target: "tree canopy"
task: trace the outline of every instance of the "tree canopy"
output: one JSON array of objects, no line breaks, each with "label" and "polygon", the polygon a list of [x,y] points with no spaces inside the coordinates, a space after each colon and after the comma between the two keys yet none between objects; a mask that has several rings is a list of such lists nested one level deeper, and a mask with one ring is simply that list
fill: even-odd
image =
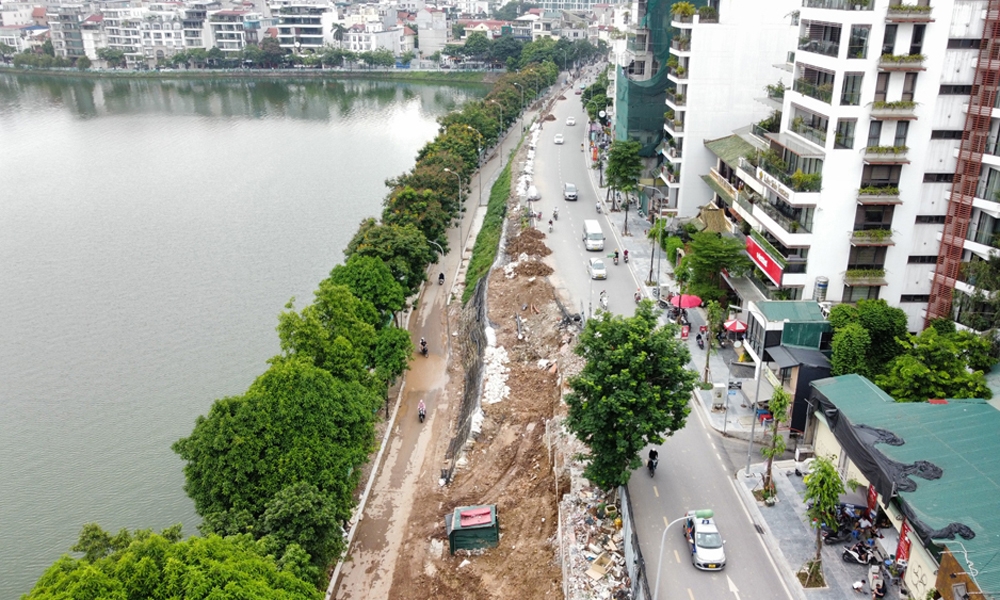
[{"label": "tree canopy", "polygon": [[818,456],[812,463],[811,472],[804,477],[806,489],[803,499],[807,506],[806,513],[810,518],[812,526],[815,530],[815,548],[816,552],[814,558],[808,565],[809,578],[821,573],[821,566],[823,542],[821,532],[821,525],[826,524],[836,530],[837,524],[837,512],[840,501],[840,495],[844,493],[844,484],[831,459],[826,457]]},{"label": "tree canopy", "polygon": [[298,566],[289,556],[277,561],[249,536],[222,537],[213,535],[180,541],[180,525],[158,534],[145,530],[111,536],[95,525],[86,525],[74,551],[87,552],[83,558],[77,560],[65,554],[45,571],[25,600],[126,600],[134,598],[153,600],[236,598],[267,600],[318,600],[323,597],[312,581],[305,581],[297,575]]},{"label": "tree canopy", "polygon": [[696,295],[707,301],[711,300],[724,301],[725,295],[723,289],[722,270],[733,276],[739,276],[748,272],[752,265],[746,254],[744,242],[736,238],[725,236],[712,232],[699,232],[692,235],[687,248],[688,252],[682,260],[677,271],[677,277],[685,286],[686,293]]},{"label": "tree canopy", "polygon": [[330,273],[329,281],[333,284],[346,286],[359,301],[371,303],[378,315],[374,322],[370,322],[377,330],[385,326],[393,314],[401,310],[406,305],[403,287],[393,276],[385,262],[373,256],[353,255],[344,264],[335,266]]},{"label": "tree canopy", "polygon": [[[904,348],[897,342],[897,338],[905,339],[907,332],[907,315],[902,309],[889,306],[885,300],[862,300],[858,301],[857,305],[841,304],[834,306],[831,310],[829,319],[834,330],[835,339],[838,332],[851,323],[857,323],[867,332],[869,340],[864,362],[866,373],[861,373],[872,379],[883,373],[895,357],[902,353]],[[835,346],[830,362],[845,368],[857,360],[857,353],[863,340],[856,330],[852,330],[851,337],[853,341],[850,345],[841,345],[841,352],[851,352],[850,356],[844,357],[840,356]]]},{"label": "tree canopy", "polygon": [[[174,443],[173,449],[185,462],[186,490],[204,521],[201,529],[207,533],[232,534],[248,532],[258,536],[267,532],[265,513],[278,511],[274,503],[296,497],[321,495],[324,500],[310,499],[317,513],[331,513],[338,523],[349,518],[361,465],[366,461],[374,440],[373,413],[382,401],[367,388],[355,382],[340,380],[305,359],[274,359],[272,366],[253,383],[244,395],[216,400],[207,416],[199,416],[191,435]],[[331,558],[325,537],[322,544],[303,547],[317,564],[325,565]],[[339,554],[341,539],[338,534],[334,548]],[[306,490],[294,487],[302,482],[311,486]]]},{"label": "tree canopy", "polygon": [[966,332],[942,335],[932,326],[917,335],[907,334],[907,340],[898,342],[904,352],[892,361],[886,373],[876,378],[876,384],[898,402],[920,402],[932,399],[961,398],[992,398],[992,393],[987,385],[983,370],[972,371],[969,367],[969,357],[977,358],[984,353],[988,355],[990,341]]},{"label": "tree canopy", "polygon": [[587,322],[575,352],[587,360],[582,372],[568,381],[572,391],[566,398],[569,409],[567,425],[589,448],[585,476],[604,490],[626,484],[632,471],[641,465],[640,451],[647,445],[662,443],[663,438],[684,426],[691,393],[698,375],[685,367],[691,357],[686,345],[678,340],[675,326],[657,326],[657,318],[650,301],[643,301],[637,308],[634,317],[624,317],[605,312]]}]

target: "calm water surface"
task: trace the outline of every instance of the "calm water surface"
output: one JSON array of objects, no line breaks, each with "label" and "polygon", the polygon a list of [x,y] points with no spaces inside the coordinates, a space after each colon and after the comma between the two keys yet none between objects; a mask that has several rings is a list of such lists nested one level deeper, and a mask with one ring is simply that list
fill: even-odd
[{"label": "calm water surface", "polygon": [[278,351],[275,318],[292,295],[307,303],[316,285],[342,257],[342,250],[362,219],[379,213],[386,179],[411,169],[416,151],[437,132],[436,118],[487,90],[352,80],[340,82],[69,81],[42,78],[16,79],[0,73],[0,600],[13,599],[28,591],[46,567],[75,542],[82,524],[95,521],[108,530],[164,527],[182,521],[187,534],[195,533],[198,519],[183,489],[182,462],[170,451],[171,442],[190,433],[196,416],[206,412],[215,398],[242,393]]}]

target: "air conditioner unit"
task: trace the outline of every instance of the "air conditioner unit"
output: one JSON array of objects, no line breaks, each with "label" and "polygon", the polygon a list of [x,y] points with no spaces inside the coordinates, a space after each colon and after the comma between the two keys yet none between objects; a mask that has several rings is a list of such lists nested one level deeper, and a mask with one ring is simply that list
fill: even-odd
[{"label": "air conditioner unit", "polygon": [[818,304],[821,310],[822,315],[826,318],[828,318],[830,314],[830,311],[833,305],[833,302],[819,302]]}]

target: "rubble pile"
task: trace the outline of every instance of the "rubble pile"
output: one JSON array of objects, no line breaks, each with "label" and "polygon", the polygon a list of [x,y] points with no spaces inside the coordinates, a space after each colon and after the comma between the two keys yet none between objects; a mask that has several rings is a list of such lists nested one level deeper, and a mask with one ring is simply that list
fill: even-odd
[{"label": "rubble pile", "polygon": [[613,502],[606,502],[606,494],[595,488],[584,488],[565,495],[560,504],[564,535],[564,556],[567,564],[564,570],[567,580],[568,599],[596,599],[627,598],[631,583],[625,567],[624,550],[618,506]]},{"label": "rubble pile", "polygon": [[506,382],[510,370],[508,366],[508,353],[504,347],[496,345],[495,336],[487,334],[489,342],[484,353],[484,378],[482,402],[486,404],[495,404],[507,398],[510,393],[510,389]]}]

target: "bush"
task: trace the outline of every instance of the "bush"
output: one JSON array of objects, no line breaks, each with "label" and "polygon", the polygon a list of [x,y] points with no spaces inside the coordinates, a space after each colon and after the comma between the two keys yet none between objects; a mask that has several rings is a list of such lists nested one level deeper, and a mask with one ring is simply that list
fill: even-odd
[{"label": "bush", "polygon": [[507,201],[510,195],[511,177],[509,161],[492,187],[486,215],[479,233],[476,238],[466,275],[465,288],[462,300],[467,301],[471,296],[479,280],[488,273],[496,257],[507,207]]},{"label": "bush", "polygon": [[683,248],[684,244],[681,238],[674,236],[670,236],[665,239],[664,245],[664,249],[667,255],[668,259],[672,264],[676,264],[677,258],[677,251],[682,248]]}]

